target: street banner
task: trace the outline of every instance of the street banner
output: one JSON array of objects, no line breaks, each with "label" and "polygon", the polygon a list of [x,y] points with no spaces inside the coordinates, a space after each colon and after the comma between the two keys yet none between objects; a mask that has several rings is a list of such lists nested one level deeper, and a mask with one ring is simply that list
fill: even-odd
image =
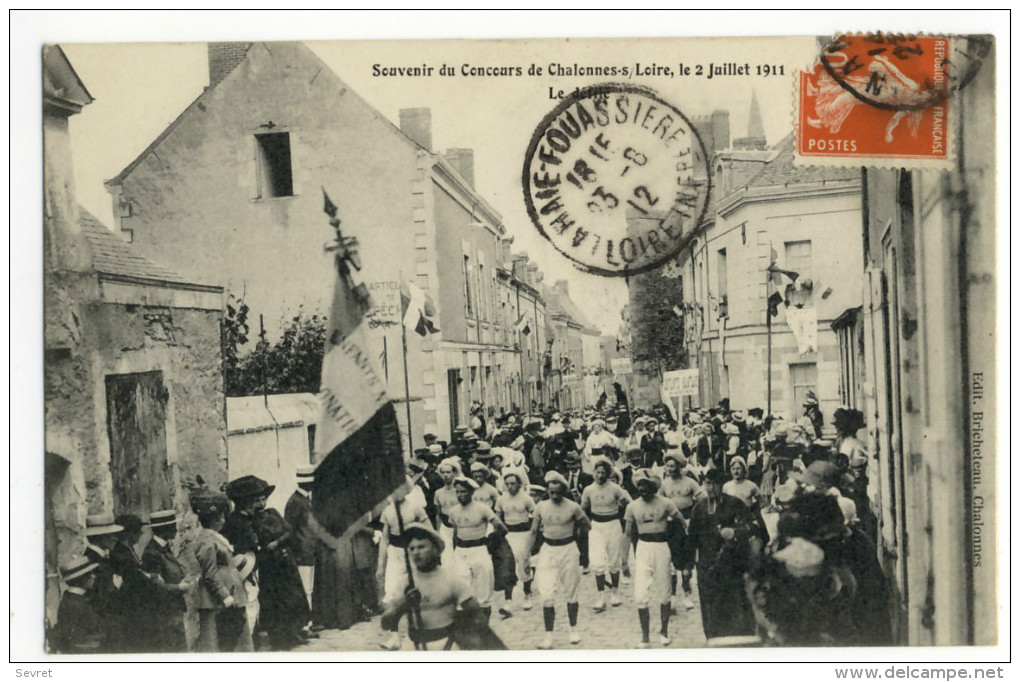
[{"label": "street banner", "polygon": [[388,396],[377,366],[376,353],[367,346],[364,313],[370,306],[367,290],[360,292],[353,286],[350,269],[353,249],[349,241],[341,237],[335,207],[327,196],[325,209],[337,234],[335,247],[336,276],[323,365],[320,398],[323,410],[318,429],[321,437],[316,439],[316,467],[313,499],[313,512],[320,523],[332,534],[339,535],[355,527],[355,523],[404,483],[405,477],[400,433],[394,408]]},{"label": "street banner", "polygon": [[677,370],[664,373],[662,383],[662,392],[664,396],[679,398],[698,395],[699,389],[699,375],[697,369],[687,369],[685,370]]},{"label": "street banner", "polygon": [[633,373],[632,372],[631,358],[615,358],[611,360],[612,371],[614,375],[624,375]]}]

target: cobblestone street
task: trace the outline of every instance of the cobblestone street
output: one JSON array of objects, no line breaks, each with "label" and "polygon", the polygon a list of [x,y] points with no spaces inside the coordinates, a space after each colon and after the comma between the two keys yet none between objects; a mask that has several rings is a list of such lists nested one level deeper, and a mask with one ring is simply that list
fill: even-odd
[{"label": "cobblestone street", "polygon": [[[553,638],[554,649],[635,649],[640,641],[640,628],[633,596],[633,583],[621,585],[620,591],[623,602],[619,607],[608,607],[604,612],[596,614],[592,609],[597,593],[593,575],[583,575],[580,593],[581,607],[578,620],[578,629],[582,638],[580,644],[572,645],[568,642],[566,604],[560,601],[556,605],[556,626]],[[494,609],[491,624],[494,631],[511,650],[536,649],[543,637],[544,631],[541,598],[534,599],[534,608],[529,611],[521,610],[521,591],[519,586],[515,594],[514,615],[508,619],[502,619]],[[378,616],[370,622],[362,622],[345,631],[327,630],[321,632],[320,638],[292,651],[296,653],[334,651],[379,651],[383,639]],[[670,619],[670,648],[705,647],[705,640],[702,628],[700,608],[697,601],[697,581],[694,577],[694,608],[688,611],[678,604],[678,614]],[[658,640],[658,608],[652,604],[652,648],[662,648]],[[404,635],[402,651],[413,651],[413,646]],[[406,620],[401,620],[401,632],[406,634]]]}]

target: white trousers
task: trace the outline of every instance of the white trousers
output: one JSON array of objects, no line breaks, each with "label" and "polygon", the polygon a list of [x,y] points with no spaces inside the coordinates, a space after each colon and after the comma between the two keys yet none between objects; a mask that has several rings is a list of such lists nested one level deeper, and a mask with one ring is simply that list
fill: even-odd
[{"label": "white trousers", "polygon": [[671,582],[670,578],[671,564],[671,557],[668,545],[664,542],[647,542],[639,540],[636,547],[634,563],[631,567],[631,572],[634,580],[635,600],[640,607],[647,607],[650,603],[666,604],[670,602],[671,592]]},{"label": "white trousers", "polygon": [[529,579],[529,572],[531,565],[531,555],[528,547],[530,534],[527,530],[522,532],[511,532],[506,535],[507,542],[510,546],[514,556],[518,582],[522,584]]},{"label": "white trousers", "polygon": [[454,551],[454,563],[459,564],[458,572],[470,582],[472,595],[481,607],[487,606],[491,603],[494,586],[494,577],[492,561],[485,545],[476,547],[457,547]]},{"label": "white trousers", "polygon": [[575,542],[566,545],[552,546],[545,542],[542,546],[537,558],[535,584],[544,601],[552,601],[557,592],[566,598],[567,603],[574,603],[578,601],[578,589],[580,584],[581,570],[579,564],[579,551]]},{"label": "white trousers", "polygon": [[389,544],[387,548],[387,555],[384,579],[384,591],[383,602],[387,605],[392,604],[400,595],[402,589],[407,583],[407,571],[403,549]]},{"label": "white trousers", "polygon": [[620,572],[622,565],[622,545],[623,531],[618,520],[610,521],[593,521],[591,531],[589,535],[589,553],[591,570],[597,575],[607,575],[613,572]]}]

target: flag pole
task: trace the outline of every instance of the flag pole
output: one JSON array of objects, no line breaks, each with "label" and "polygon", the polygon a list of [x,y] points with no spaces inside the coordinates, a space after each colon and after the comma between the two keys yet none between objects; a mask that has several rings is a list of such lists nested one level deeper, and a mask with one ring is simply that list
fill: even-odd
[{"label": "flag pole", "polygon": [[766,316],[767,338],[767,404],[766,415],[771,417],[772,393],[772,314],[771,305],[768,299],[768,286],[772,274],[770,269],[766,269]]},{"label": "flag pole", "polygon": [[[413,443],[411,417],[409,386],[408,359],[407,344],[406,325],[403,319],[401,321],[401,332],[403,363],[403,373],[405,393],[405,403],[407,423],[408,445],[408,455],[409,457],[414,453]],[[403,282],[402,271],[400,274],[400,281]]]},{"label": "flag pole", "polygon": [[[401,501],[393,500],[398,526],[398,532],[403,542],[403,553],[409,588],[414,589],[415,585],[406,537],[404,537],[404,525],[401,510],[400,511]],[[420,632],[422,628],[420,605],[413,605],[408,613],[408,623],[409,631],[415,631]],[[412,637],[416,650],[426,651],[426,645],[424,641],[414,641],[420,638]]]}]

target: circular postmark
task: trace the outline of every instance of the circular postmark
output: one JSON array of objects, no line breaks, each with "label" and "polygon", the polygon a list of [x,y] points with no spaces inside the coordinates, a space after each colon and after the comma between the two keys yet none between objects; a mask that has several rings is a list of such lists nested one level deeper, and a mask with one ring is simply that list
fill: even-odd
[{"label": "circular postmark", "polygon": [[823,47],[818,60],[830,77],[855,98],[876,108],[900,112],[915,112],[931,108],[946,100],[950,94],[966,86],[974,77],[992,48],[991,42],[984,36],[953,37],[874,33],[855,35],[846,34],[837,36]]},{"label": "circular postmark", "polygon": [[529,216],[540,233],[581,270],[605,276],[629,276],[653,270],[673,256],[692,238],[706,213],[711,187],[706,148],[689,118],[649,88],[628,84],[606,84],[580,89],[557,105],[537,126],[526,152],[523,173],[524,196]]}]

